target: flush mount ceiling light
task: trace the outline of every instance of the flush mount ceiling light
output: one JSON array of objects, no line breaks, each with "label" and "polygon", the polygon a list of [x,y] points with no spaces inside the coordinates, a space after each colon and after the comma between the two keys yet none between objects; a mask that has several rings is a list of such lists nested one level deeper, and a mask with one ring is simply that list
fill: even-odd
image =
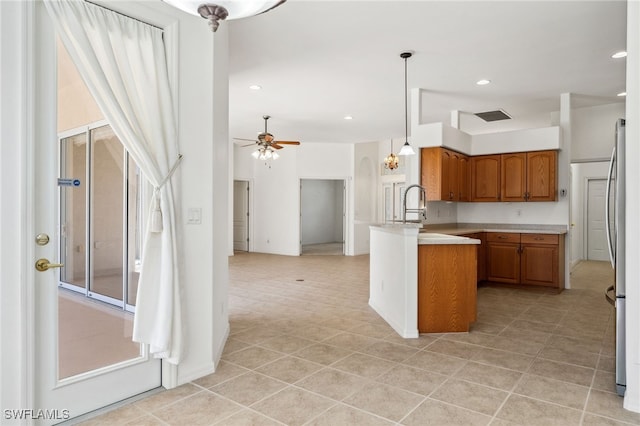
[{"label": "flush mount ceiling light", "polygon": [[393,141],[391,138],[391,151],[389,155],[384,159],[385,168],[392,170],[398,168],[399,162],[399,158],[393,152]]},{"label": "flush mount ceiling light", "polygon": [[400,151],[397,155],[415,155],[415,152],[411,146],[408,141],[408,105],[407,92],[408,94],[407,85],[407,59],[412,56],[412,52],[404,52],[400,54],[400,57],[404,59],[405,66],[404,81],[405,112],[405,142]]},{"label": "flush mount ceiling light", "polygon": [[478,81],[475,83],[478,85],[487,85],[491,83],[491,80],[486,79],[482,79]]},{"label": "flush mount ceiling light", "polygon": [[348,115],[344,117],[344,120],[352,120],[353,118],[352,116]]},{"label": "flush mount ceiling light", "polygon": [[615,59],[623,58],[627,56],[627,52],[625,51],[621,51],[614,53],[611,57]]},{"label": "flush mount ceiling light", "polygon": [[253,0],[249,1],[245,0],[214,0],[216,3],[205,3],[204,5],[202,0],[162,0],[171,5],[190,14],[208,19],[212,31],[215,32],[219,25],[219,21],[227,19],[230,20],[248,17],[264,13],[278,6],[287,0]]},{"label": "flush mount ceiling light", "polygon": [[262,87],[259,85],[252,85],[248,87],[250,88],[248,89],[255,90],[261,90]]},{"label": "flush mount ceiling light", "polygon": [[624,97],[628,94],[625,92],[620,92],[622,93],[618,93],[617,96],[620,97]]}]

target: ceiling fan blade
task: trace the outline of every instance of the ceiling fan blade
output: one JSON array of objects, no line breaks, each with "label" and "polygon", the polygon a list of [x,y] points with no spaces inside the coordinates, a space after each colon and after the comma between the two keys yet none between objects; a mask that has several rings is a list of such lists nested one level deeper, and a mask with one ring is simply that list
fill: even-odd
[{"label": "ceiling fan blade", "polygon": [[300,145],[300,142],[298,141],[275,141],[275,143],[285,145]]},{"label": "ceiling fan blade", "polygon": [[281,146],[277,145],[277,143],[273,142],[275,143],[272,143],[268,146],[274,147],[272,148],[279,149],[277,150],[284,148]]},{"label": "ceiling fan blade", "polygon": [[236,138],[234,138],[232,139],[244,141],[249,141],[256,142],[256,140],[254,139],[237,138]]},{"label": "ceiling fan blade", "polygon": [[254,143],[243,145],[239,146],[242,147],[247,147],[256,145],[255,141]]}]

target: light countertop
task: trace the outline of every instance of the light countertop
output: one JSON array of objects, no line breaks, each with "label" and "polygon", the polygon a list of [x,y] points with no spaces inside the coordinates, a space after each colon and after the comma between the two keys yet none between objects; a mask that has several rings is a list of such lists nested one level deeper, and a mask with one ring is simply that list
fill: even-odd
[{"label": "light countertop", "polygon": [[549,225],[527,224],[484,224],[462,223],[457,224],[426,224],[420,231],[420,233],[439,233],[451,235],[460,235],[473,233],[486,232],[524,233],[557,234],[562,235],[567,233],[567,227],[563,225]]},{"label": "light countertop", "polygon": [[418,236],[418,245],[440,245],[463,244],[479,244],[482,242],[480,240],[471,238],[454,235],[450,235],[439,233],[421,232]]}]

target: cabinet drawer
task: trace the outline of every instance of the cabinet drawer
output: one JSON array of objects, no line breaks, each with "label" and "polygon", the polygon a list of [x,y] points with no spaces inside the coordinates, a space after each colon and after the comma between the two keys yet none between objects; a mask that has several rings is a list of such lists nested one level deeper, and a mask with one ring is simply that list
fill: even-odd
[{"label": "cabinet drawer", "polygon": [[520,243],[520,233],[512,233],[490,232],[486,232],[486,242],[494,242],[515,243]]},{"label": "cabinet drawer", "polygon": [[559,245],[559,234],[521,234],[521,242],[529,244],[542,244]]}]

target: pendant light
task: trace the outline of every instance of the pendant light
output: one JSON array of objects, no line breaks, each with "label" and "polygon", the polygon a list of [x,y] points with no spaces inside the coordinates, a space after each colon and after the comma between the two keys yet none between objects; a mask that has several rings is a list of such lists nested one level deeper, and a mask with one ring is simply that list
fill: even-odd
[{"label": "pendant light", "polygon": [[192,15],[199,15],[209,21],[209,26],[214,33],[219,25],[219,21],[226,20],[238,19],[252,16],[266,12],[278,6],[287,0],[253,0],[249,1],[243,0],[215,0],[215,4],[209,3],[205,3],[201,0],[162,0],[165,2]]},{"label": "pendant light", "polygon": [[404,81],[405,85],[404,89],[405,103],[405,142],[398,155],[408,156],[406,155],[415,155],[415,151],[411,146],[408,141],[408,106],[407,91],[408,93],[407,84],[407,59],[412,56],[412,52],[404,52],[400,54],[400,57],[404,59],[405,65],[405,74]]},{"label": "pendant light", "polygon": [[393,141],[391,138],[391,149],[390,153],[384,160],[385,168],[392,170],[397,169],[399,164],[399,160],[398,156],[393,153]]}]

